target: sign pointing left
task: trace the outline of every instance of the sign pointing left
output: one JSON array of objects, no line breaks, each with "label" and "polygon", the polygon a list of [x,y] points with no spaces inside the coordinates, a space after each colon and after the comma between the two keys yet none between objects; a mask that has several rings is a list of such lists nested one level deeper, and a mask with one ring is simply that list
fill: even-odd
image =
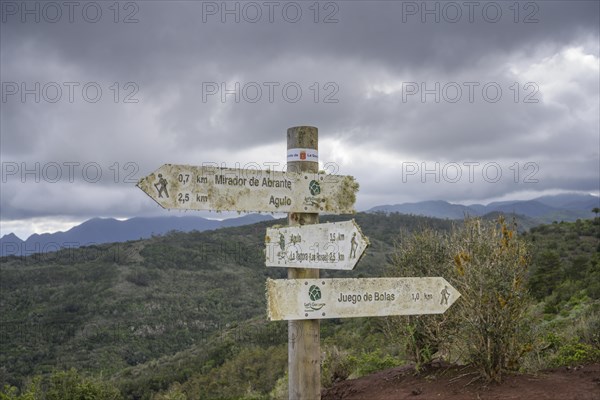
[{"label": "sign pointing left", "polygon": [[206,166],[197,166],[165,164],[156,171],[140,180],[137,186],[164,208],[177,209],[249,212],[292,212],[338,214],[349,214],[355,212],[353,208],[358,189],[358,185],[351,176],[271,171],[267,170],[235,169]]}]

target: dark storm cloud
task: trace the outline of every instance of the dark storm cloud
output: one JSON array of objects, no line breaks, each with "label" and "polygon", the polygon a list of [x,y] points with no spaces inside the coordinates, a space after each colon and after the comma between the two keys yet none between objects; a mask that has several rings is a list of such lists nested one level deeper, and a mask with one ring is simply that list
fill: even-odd
[{"label": "dark storm cloud", "polygon": [[[297,23],[286,22],[284,14],[292,15],[294,10],[283,13],[283,2],[273,10],[273,23],[269,22],[268,7],[261,6],[262,17],[255,23],[247,22],[250,11],[243,12],[244,3],[232,2],[228,6],[215,2],[219,9],[215,15],[206,15],[207,2],[177,2],[136,2],[138,9],[134,16],[138,23],[113,23],[113,13],[103,4],[104,16],[97,24],[86,23],[77,13],[73,24],[64,18],[58,23],[23,24],[15,21],[16,16],[9,16],[3,27],[5,34],[38,41],[67,60],[102,71],[104,66],[110,66],[110,71],[126,70],[160,70],[163,65],[190,66],[191,60],[205,64],[211,59],[222,68],[247,68],[286,54],[308,55],[317,60],[323,56],[362,58],[397,67],[435,66],[442,69],[461,68],[489,53],[500,57],[516,49],[531,50],[548,41],[567,43],[580,38],[583,33],[597,33],[598,3],[591,1],[543,1],[523,3],[516,18],[513,3],[487,2],[496,5],[485,12],[486,2],[475,2],[470,23],[468,2],[456,2],[464,15],[454,23],[450,22],[445,2],[421,2],[363,1],[333,2],[338,9],[321,10],[320,21],[333,12],[334,23],[314,23],[314,13],[309,2],[300,2],[303,15]],[[240,9],[240,23],[235,23],[235,15],[225,14],[226,23],[221,22],[223,7],[235,8],[236,4]],[[421,22],[421,13],[437,7],[440,11],[439,23],[435,23],[435,15],[425,14],[426,22]],[[408,2],[418,5],[417,15],[407,15]],[[12,41],[9,35],[2,47],[17,45],[21,41]],[[492,22],[497,8],[502,14],[497,23]],[[522,23],[529,18],[532,23]]]},{"label": "dark storm cloud", "polygon": [[[35,84],[57,83],[64,91],[60,102],[36,101],[29,94],[22,103],[19,92],[1,103],[1,161],[27,166],[57,162],[98,163],[104,175],[92,184],[85,179],[55,184],[23,182],[19,173],[7,177],[1,198],[3,219],[18,219],[33,215],[77,215],[158,213],[158,209],[123,180],[125,174],[137,179],[166,162],[233,161],[215,159],[233,154],[260,162],[282,160],[285,128],[300,124],[318,125],[322,139],[340,140],[349,151],[365,145],[392,159],[419,163],[425,160],[441,162],[485,161],[539,163],[541,180],[535,188],[598,191],[598,134],[598,1],[480,2],[410,2],[372,1],[324,2],[274,2],[271,16],[266,2],[121,2],[116,16],[113,2],[81,2],[69,22],[63,3],[63,18],[56,24],[28,15],[25,23],[5,5],[19,2],[3,2],[1,32],[1,82]],[[401,192],[375,176],[363,185],[364,205],[373,206],[398,195],[416,200],[432,198],[489,198],[524,189],[507,183],[457,185],[406,183]],[[339,164],[341,173],[352,173],[359,179],[368,159]],[[80,12],[88,3],[103,10],[101,19],[91,24]],[[102,89],[102,98],[96,103],[83,98],[82,89],[86,83]],[[500,99],[492,101],[481,91],[486,85],[503,90]],[[401,171],[397,165],[380,174],[397,182]],[[223,7],[239,11],[239,23],[230,12],[221,22]],[[457,86],[463,91],[459,102],[448,101]],[[267,153],[260,146],[281,146],[281,154]],[[72,103],[65,82],[77,82]],[[222,85],[239,93],[222,97]],[[44,9],[44,2],[27,2],[28,7]],[[469,101],[469,85],[474,85],[475,99]],[[297,87],[303,92],[299,99],[292,98]],[[422,96],[422,88],[438,92],[433,94]],[[303,15],[293,23],[298,7]],[[72,198],[86,199],[79,206]],[[526,103],[527,95],[538,103]]]}]

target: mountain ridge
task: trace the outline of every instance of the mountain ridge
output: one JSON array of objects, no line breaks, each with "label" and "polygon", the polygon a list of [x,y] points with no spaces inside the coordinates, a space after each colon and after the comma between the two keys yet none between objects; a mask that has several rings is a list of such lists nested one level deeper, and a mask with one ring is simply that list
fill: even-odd
[{"label": "mountain ridge", "polygon": [[[230,227],[240,226],[274,219],[270,214],[249,214],[241,217],[222,220],[212,220],[200,217],[186,216],[136,217],[122,221],[112,218],[92,218],[68,230],[51,233],[33,234],[23,241],[11,232],[0,239],[0,256],[14,255],[19,256],[58,250],[62,247],[73,248],[87,245],[129,241],[151,237],[155,235],[163,235],[170,231],[189,232],[195,230],[202,231]],[[530,200],[500,201],[487,204],[455,204],[442,200],[431,200],[418,202],[376,206],[366,211],[367,213],[382,212],[387,214],[396,212],[403,214],[455,220],[460,220],[466,217],[484,217],[500,213],[527,218],[527,227],[555,221],[569,222],[593,217],[592,208],[600,206],[600,197],[573,193],[567,194],[541,196]]]},{"label": "mountain ridge", "polygon": [[439,218],[456,219],[461,219],[467,216],[483,216],[487,214],[499,212],[507,214],[521,215],[532,218],[538,219],[538,223],[548,223],[556,220],[570,222],[580,219],[593,218],[592,208],[600,206],[600,197],[573,193],[569,194],[551,195],[538,197],[530,200],[521,200],[492,202],[486,205],[476,203],[467,205],[455,204],[442,200],[436,200],[420,202],[378,206],[371,208],[366,212],[383,212],[388,213],[395,212]]},{"label": "mountain ridge", "polygon": [[18,256],[55,251],[61,248],[75,248],[88,245],[110,243],[149,238],[156,235],[163,235],[170,231],[189,232],[196,230],[201,231],[218,229],[224,227],[233,227],[251,224],[258,222],[274,220],[271,215],[251,214],[245,216],[223,220],[212,220],[195,216],[182,216],[136,217],[121,221],[114,218],[92,218],[68,230],[51,233],[33,234],[25,240],[18,238],[14,233],[10,233],[0,238],[0,256],[6,256],[13,255]]}]

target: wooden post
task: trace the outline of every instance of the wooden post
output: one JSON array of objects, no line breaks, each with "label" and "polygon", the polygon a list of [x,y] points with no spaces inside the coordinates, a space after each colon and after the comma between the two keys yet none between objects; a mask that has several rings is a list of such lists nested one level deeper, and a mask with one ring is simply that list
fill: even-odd
[{"label": "wooden post", "polygon": [[[288,321],[288,356],[289,400],[317,400],[321,399],[320,364],[320,325],[319,320],[303,320],[299,321]],[[303,159],[288,159],[287,166],[288,171],[317,173],[319,168],[316,156],[318,151],[318,128],[309,126],[298,126],[287,129],[287,149],[297,149],[308,150],[308,158]],[[319,213],[288,213],[288,222],[289,226],[315,224],[319,222]],[[319,279],[319,269],[308,269],[288,268],[288,279]]]}]

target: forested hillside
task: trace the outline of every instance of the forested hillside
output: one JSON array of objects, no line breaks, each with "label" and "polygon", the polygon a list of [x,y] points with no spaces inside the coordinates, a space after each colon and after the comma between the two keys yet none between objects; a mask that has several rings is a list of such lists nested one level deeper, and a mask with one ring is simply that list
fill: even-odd
[{"label": "forested hillside", "polygon": [[[119,391],[124,398],[165,399],[184,393],[188,398],[280,398],[286,388],[287,326],[285,322],[266,322],[264,284],[267,277],[282,278],[287,275],[285,269],[264,267],[263,242],[266,227],[286,222],[281,220],[207,232],[174,233],[145,240],[73,249],[27,257],[3,257],[0,272],[2,325],[1,330],[2,348],[0,353],[1,383],[23,388],[33,375],[47,376],[76,367],[80,379],[102,380]],[[545,315],[544,328],[556,327],[555,341],[545,350],[549,360],[556,360],[562,347],[569,345],[576,351],[580,339],[585,340],[587,354],[594,354],[593,338],[574,337],[575,332],[561,334],[563,327],[586,318],[586,324],[598,323],[600,228],[599,219],[540,226],[524,234],[532,248],[530,275],[531,292],[539,302],[534,314]],[[403,346],[389,341],[378,318],[322,321],[323,384],[411,361]],[[396,241],[408,234],[425,226],[442,231],[451,230],[451,221],[394,214],[359,214],[354,217],[373,245],[353,272],[323,272],[322,276],[384,276]],[[322,222],[349,219],[340,217],[321,218]],[[568,363],[570,354],[567,349],[562,360]]]},{"label": "forested hillside", "polygon": [[527,236],[535,250],[530,282],[531,292],[537,299],[542,300],[548,296],[548,306],[556,306],[576,294],[583,291],[592,298],[600,298],[600,244],[598,219],[594,220],[579,220],[573,223],[556,223],[532,228]]}]

